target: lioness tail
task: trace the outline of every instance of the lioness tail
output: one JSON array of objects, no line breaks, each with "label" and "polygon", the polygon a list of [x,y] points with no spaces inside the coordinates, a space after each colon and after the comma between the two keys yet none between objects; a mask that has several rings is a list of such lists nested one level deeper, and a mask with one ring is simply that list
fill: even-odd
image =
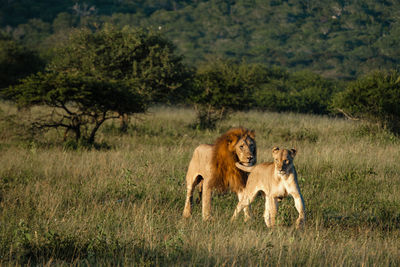
[{"label": "lioness tail", "polygon": [[236,162],[235,164],[237,168],[245,172],[251,172],[254,168],[256,166],[245,166],[240,163],[241,162]]}]

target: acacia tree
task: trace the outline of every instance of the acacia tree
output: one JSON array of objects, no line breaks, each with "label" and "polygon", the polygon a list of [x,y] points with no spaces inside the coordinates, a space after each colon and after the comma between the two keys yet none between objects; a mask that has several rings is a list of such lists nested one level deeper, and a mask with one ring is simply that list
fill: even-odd
[{"label": "acacia tree", "polygon": [[29,107],[35,105],[44,105],[50,107],[49,112],[34,121],[34,126],[41,128],[64,128],[66,133],[70,131],[74,132],[76,140],[83,138],[90,143],[94,142],[97,131],[106,120],[119,117],[123,115],[144,112],[151,103],[170,99],[172,95],[179,94],[185,78],[185,67],[181,62],[182,58],[174,54],[174,46],[167,40],[157,34],[127,27],[121,30],[107,26],[94,33],[86,29],[78,30],[71,35],[68,43],[56,49],[55,57],[48,65],[45,72],[36,74],[22,80],[21,84],[8,89],[6,93],[21,106]]}]

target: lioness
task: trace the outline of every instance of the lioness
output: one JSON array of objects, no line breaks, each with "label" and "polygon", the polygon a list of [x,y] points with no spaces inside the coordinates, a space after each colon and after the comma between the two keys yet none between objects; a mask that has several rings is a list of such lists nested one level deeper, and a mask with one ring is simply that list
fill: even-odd
[{"label": "lioness", "polygon": [[242,209],[248,206],[254,199],[259,191],[262,191],[265,196],[265,204],[264,219],[267,227],[273,227],[275,224],[275,219],[278,209],[278,201],[290,194],[294,199],[296,208],[299,214],[299,216],[296,222],[296,228],[298,228],[304,224],[305,220],[305,208],[304,201],[299,188],[297,178],[297,174],[293,162],[296,153],[296,149],[279,149],[278,147],[274,147],[271,151],[275,162],[262,163],[252,167],[244,166],[240,163],[236,163],[236,166],[243,171],[250,172],[246,186],[242,193],[242,198],[237,205],[233,215],[232,220],[236,218]]},{"label": "lioness", "polygon": [[[213,189],[218,189],[222,191],[230,190],[236,193],[241,201],[241,193],[246,184],[248,173],[239,170],[235,165],[236,161],[249,166],[256,164],[256,153],[255,132],[240,127],[231,129],[218,138],[213,145],[203,144],[198,146],[195,150],[191,159],[186,176],[186,182],[187,192],[185,204],[183,212],[183,217],[190,217],[193,200],[193,192],[196,186],[199,186],[200,196],[202,195],[202,216],[203,220],[209,219],[211,215],[211,193]],[[247,215],[247,208],[245,212]]]}]

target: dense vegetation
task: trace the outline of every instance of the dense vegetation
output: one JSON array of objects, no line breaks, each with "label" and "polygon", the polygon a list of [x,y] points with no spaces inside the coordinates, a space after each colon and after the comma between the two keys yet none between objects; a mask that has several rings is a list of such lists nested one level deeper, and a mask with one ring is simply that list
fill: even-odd
[{"label": "dense vegetation", "polygon": [[[368,124],[321,116],[284,113],[257,112],[253,111],[233,114],[213,131],[201,131],[188,127],[196,117],[192,109],[152,109],[148,115],[142,115],[129,123],[126,135],[121,135],[115,122],[108,121],[98,134],[98,140],[109,145],[99,150],[76,149],[60,141],[58,132],[54,130],[32,138],[18,122],[24,121],[25,114],[18,112],[14,106],[1,103],[0,123],[0,265],[61,265],[194,266],[236,265],[245,266],[335,266],[398,266],[400,262],[400,175],[400,139]],[[262,218],[264,201],[260,195],[252,207],[253,220],[243,224],[243,216],[233,223],[229,221],[237,201],[235,194],[213,195],[213,221],[202,223],[200,205],[195,205],[192,219],[185,220],[181,218],[185,197],[185,174],[194,148],[201,143],[210,143],[229,127],[242,125],[255,130],[258,149],[258,162],[272,160],[271,149],[275,145],[288,148],[296,147],[298,151],[295,162],[306,207],[307,222],[304,231],[294,231],[292,227],[297,215],[293,200],[289,197],[280,203],[278,228],[271,230],[266,228]],[[43,108],[35,108],[32,113],[41,112]]]},{"label": "dense vegetation", "polygon": [[97,1],[48,1],[15,0],[1,2],[0,27],[15,39],[30,47],[40,50],[42,55],[47,55],[49,47],[58,42],[62,42],[67,31],[74,27],[87,26],[95,29],[106,22],[122,27],[127,25],[158,29],[177,46],[180,53],[185,55],[187,63],[194,64],[204,60],[208,55],[226,57],[233,59],[279,66],[292,70],[308,69],[327,77],[352,79],[373,69],[397,67],[400,61],[400,54],[398,50],[400,23],[397,11],[398,1],[345,1],[329,0],[317,1],[285,0],[249,1],[233,0],[229,1],[207,0],[134,1],[130,0],[114,1],[109,0]]}]

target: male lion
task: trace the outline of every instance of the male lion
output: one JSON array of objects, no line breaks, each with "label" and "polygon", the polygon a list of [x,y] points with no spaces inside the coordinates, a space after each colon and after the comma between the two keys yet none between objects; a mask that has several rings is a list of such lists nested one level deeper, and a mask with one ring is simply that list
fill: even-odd
[{"label": "male lion", "polygon": [[301,194],[297,179],[297,174],[293,164],[293,160],[296,154],[296,150],[279,149],[278,147],[274,147],[272,151],[274,162],[262,163],[252,167],[244,166],[236,162],[236,166],[243,171],[250,172],[246,186],[242,193],[242,198],[238,203],[232,218],[233,221],[238,215],[242,209],[248,207],[254,199],[259,191],[262,191],[265,196],[265,204],[264,219],[267,227],[273,227],[275,224],[275,218],[278,208],[278,201],[290,194],[294,199],[296,208],[299,214],[298,218],[296,221],[296,228],[298,228],[304,224],[305,220],[305,207],[303,198]]},{"label": "male lion", "polygon": [[[203,220],[209,219],[211,215],[211,193],[213,189],[218,189],[223,192],[229,189],[238,195],[239,200],[241,200],[241,192],[245,186],[248,174],[236,168],[235,163],[239,162],[246,166],[253,166],[256,162],[256,152],[255,133],[244,128],[233,128],[228,131],[217,139],[214,145],[201,144],[195,150],[189,165],[186,177],[187,194],[183,213],[183,217],[191,217],[191,208],[193,200],[193,192],[195,187],[199,184],[200,198],[202,194],[202,216]],[[247,213],[247,209],[244,211]]]}]

